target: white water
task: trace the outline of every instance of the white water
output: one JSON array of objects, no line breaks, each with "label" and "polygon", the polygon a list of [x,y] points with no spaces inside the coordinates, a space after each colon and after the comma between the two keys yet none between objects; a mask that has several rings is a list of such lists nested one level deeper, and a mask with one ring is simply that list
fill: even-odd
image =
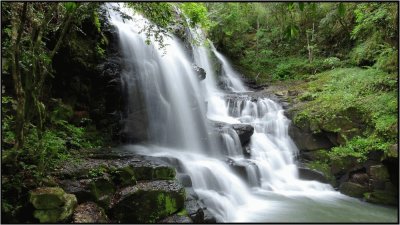
[{"label": "white water", "polygon": [[[191,177],[194,190],[220,222],[284,221],[287,216],[276,217],[284,208],[292,206],[292,199],[300,199],[304,202],[315,201],[316,205],[327,202],[333,203],[333,207],[339,207],[341,201],[356,201],[332,190],[331,186],[314,181],[303,181],[298,178],[297,169],[294,159],[297,149],[288,135],[287,129],[290,121],[283,115],[283,110],[280,105],[267,98],[259,99],[255,102],[246,96],[246,89],[226,59],[211,45],[212,51],[223,64],[223,77],[227,82],[230,91],[239,93],[236,100],[225,100],[226,93],[220,90],[216,84],[216,76],[210,62],[210,51],[204,46],[193,46],[194,63],[205,69],[207,75],[204,81],[199,82],[191,67],[190,56],[186,55],[176,37],[165,38],[167,46],[164,52],[158,49],[157,43],[145,45],[145,35],[138,33],[147,21],[141,16],[133,15],[134,21],[124,21],[110,9],[111,23],[118,28],[122,52],[125,59],[125,67],[121,75],[124,89],[128,96],[129,111],[127,118],[135,116],[135,105],[142,100],[146,105],[149,127],[150,145],[126,146],[131,150],[139,154],[177,158],[183,166],[182,170]],[[256,128],[250,142],[251,156],[248,160],[244,157],[238,136],[230,127],[223,128],[221,145],[212,137],[206,137],[210,130],[207,119],[233,124],[246,123]],[[228,156],[234,162],[246,166],[247,181],[236,175],[226,161]],[[201,32],[191,31],[192,35],[202,40]],[[138,129],[126,123],[125,129]],[[120,8],[129,15],[125,8]],[[270,215],[266,212],[277,212]],[[206,108],[204,102],[208,103]]]}]

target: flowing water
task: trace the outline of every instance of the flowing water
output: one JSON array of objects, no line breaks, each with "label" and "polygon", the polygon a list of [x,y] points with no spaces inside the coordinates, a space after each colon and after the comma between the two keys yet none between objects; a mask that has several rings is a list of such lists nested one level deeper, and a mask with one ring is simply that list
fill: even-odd
[{"label": "flowing water", "polygon": [[[201,31],[193,29],[190,33],[193,38],[200,40],[201,45],[192,45],[193,57],[186,54],[178,38],[165,36],[166,50],[160,50],[157,43],[145,44],[146,36],[139,32],[148,21],[139,15],[134,15],[129,11],[125,11],[134,18],[124,21],[115,11],[109,10],[112,24],[118,29],[121,48],[124,58],[124,68],[121,75],[123,88],[127,96],[127,109],[126,122],[138,112],[136,106],[141,102],[145,103],[148,120],[150,145],[129,145],[123,147],[140,154],[178,159],[180,166],[179,171],[187,174],[191,177],[194,190],[205,203],[208,209],[216,218],[218,222],[394,222],[397,218],[397,209],[372,205],[340,194],[327,184],[299,179],[295,158],[298,150],[288,135],[289,120],[284,116],[282,106],[268,98],[254,99],[248,96],[249,92],[223,55],[218,52],[210,41],[208,49],[206,41]],[[250,157],[245,157],[238,135],[228,124],[251,124],[255,129],[250,141]],[[209,134],[211,130],[209,120],[227,123],[222,129],[221,141]],[[193,62],[204,69],[207,75],[205,80],[199,81],[191,66]],[[214,54],[222,65],[222,74],[214,74],[210,54]],[[245,166],[246,179],[237,176],[230,164]],[[217,75],[225,84],[225,92],[217,87]],[[130,123],[125,122],[125,130],[134,129]],[[235,98],[226,98],[234,94]]]}]

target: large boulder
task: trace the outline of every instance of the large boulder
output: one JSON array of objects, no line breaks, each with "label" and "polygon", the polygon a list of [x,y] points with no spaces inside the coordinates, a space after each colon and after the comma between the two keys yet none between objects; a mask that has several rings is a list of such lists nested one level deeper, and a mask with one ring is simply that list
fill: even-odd
[{"label": "large boulder", "polygon": [[60,207],[65,204],[66,198],[66,194],[63,189],[62,189],[58,187],[44,187],[42,188],[38,188],[30,192],[30,201],[35,208],[38,209],[53,209],[59,207]]},{"label": "large boulder", "polygon": [[230,128],[234,130],[237,134],[241,143],[242,146],[246,146],[249,142],[254,132],[254,128],[252,125],[248,124],[230,124],[222,122],[210,121],[210,123],[213,129],[213,131],[212,135],[220,135],[225,132],[226,128]]},{"label": "large boulder", "polygon": [[34,213],[34,217],[38,219],[42,223],[57,223],[68,222],[68,221],[72,215],[73,211],[77,204],[77,200],[75,195],[65,193],[61,188],[55,187],[45,187],[41,188],[38,188],[30,192],[30,201],[35,209]]},{"label": "large boulder", "polygon": [[237,133],[239,137],[240,141],[242,145],[243,146],[249,143],[250,139],[254,132],[254,127],[249,124],[233,124],[232,127]]},{"label": "large boulder", "polygon": [[299,173],[299,177],[300,179],[309,180],[313,180],[318,181],[322,183],[326,183],[330,182],[328,180],[323,173],[316,170],[311,169],[303,167],[299,167],[298,169]]},{"label": "large boulder", "polygon": [[321,149],[328,149],[333,147],[334,146],[330,140],[325,136],[321,134],[314,134],[308,131],[303,130],[296,126],[291,123],[288,130],[289,135],[293,140],[297,147],[302,151],[311,151]]},{"label": "large boulder", "polygon": [[73,223],[108,223],[110,222],[108,218],[103,209],[96,204],[92,202],[86,202],[77,206],[77,207],[74,212],[73,217]]},{"label": "large boulder", "polygon": [[374,190],[373,192],[364,194],[364,197],[367,202],[380,204],[389,205],[398,205],[398,193],[384,190]]},{"label": "large boulder", "polygon": [[183,187],[175,181],[160,180],[158,181],[141,182],[136,185],[124,188],[117,193],[113,201],[112,208],[112,212],[116,220],[123,223],[153,223],[157,221],[183,209],[185,198],[185,192]]},{"label": "large boulder", "polygon": [[364,194],[364,193],[368,192],[368,187],[362,186],[362,185],[350,182],[345,182],[341,184],[339,188],[340,192],[346,195],[353,197],[362,198]]}]

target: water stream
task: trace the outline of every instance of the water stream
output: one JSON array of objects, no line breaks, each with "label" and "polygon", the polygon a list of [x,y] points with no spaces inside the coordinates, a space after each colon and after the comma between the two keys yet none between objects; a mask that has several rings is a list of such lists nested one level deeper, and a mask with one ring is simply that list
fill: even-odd
[{"label": "water stream", "polygon": [[[282,107],[271,99],[265,98],[253,99],[247,95],[249,92],[224,56],[215,49],[210,41],[209,45],[200,30],[192,29],[191,36],[200,40],[201,45],[192,45],[194,57],[188,56],[177,37],[165,37],[166,49],[161,51],[157,43],[145,44],[146,36],[139,32],[148,21],[121,6],[121,10],[132,16],[133,20],[124,20],[114,11],[110,9],[111,22],[118,30],[121,48],[125,65],[121,75],[123,88],[127,96],[128,112],[125,120],[136,115],[138,102],[144,102],[148,119],[148,133],[150,140],[148,145],[129,145],[123,147],[140,154],[178,159],[181,166],[180,170],[191,177],[194,190],[205,203],[210,212],[215,215],[218,222],[383,222],[397,221],[397,209],[373,205],[342,195],[327,184],[299,179],[295,159],[298,149],[288,135],[289,120],[284,116]],[[250,141],[251,157],[245,157],[238,136],[234,130],[228,126],[224,127],[221,137],[222,141],[218,142],[216,137],[210,137],[210,120],[233,124],[251,124],[255,129]],[[238,176],[226,160],[245,166],[247,179]],[[206,70],[206,79],[200,82],[192,68],[192,62]],[[222,64],[222,74],[216,74],[209,57],[213,53]],[[224,80],[228,88],[224,91],[217,87],[217,76]],[[128,121],[124,129],[136,129]],[[225,98],[233,93],[236,98]]]}]

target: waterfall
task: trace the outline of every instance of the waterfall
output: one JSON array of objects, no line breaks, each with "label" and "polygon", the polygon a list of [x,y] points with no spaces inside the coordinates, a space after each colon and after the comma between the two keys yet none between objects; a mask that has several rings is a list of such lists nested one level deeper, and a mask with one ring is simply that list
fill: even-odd
[{"label": "waterfall", "polygon": [[[112,24],[118,29],[120,44],[124,60],[124,67],[121,74],[122,86],[126,96],[127,111],[124,121],[125,130],[139,129],[132,120],[140,113],[147,117],[149,142],[145,145],[130,145],[126,147],[139,154],[178,159],[180,165],[178,171],[187,174],[191,177],[194,190],[205,203],[208,209],[216,218],[218,222],[256,221],[257,216],[265,212],[278,209],[277,198],[287,199],[291,196],[311,196],[315,199],[346,199],[346,197],[334,191],[330,185],[312,181],[299,180],[295,159],[298,150],[288,135],[289,120],[284,116],[282,107],[271,99],[250,97],[247,90],[224,56],[210,43],[211,49],[206,47],[207,40],[199,29],[191,29],[191,35],[200,40],[200,45],[192,45],[194,61],[184,50],[178,38],[173,36],[164,38],[166,45],[165,50],[160,50],[158,44],[152,40],[152,45],[145,44],[146,36],[140,32],[148,21],[140,15],[133,13],[121,5],[120,10],[132,16],[133,20],[123,20],[119,14],[109,9]],[[209,124],[209,120],[232,124],[249,124],[255,128],[249,144],[250,156],[245,156],[237,134],[230,126],[223,127],[220,142],[210,134],[212,129]],[[214,54],[222,64],[222,74],[215,74],[209,54]],[[206,79],[200,82],[192,68],[192,62],[206,70]],[[217,76],[226,81],[229,93],[217,87]],[[240,177],[232,168],[232,164],[243,167],[247,178]],[[235,98],[226,98],[234,93]],[[266,199],[262,196],[270,196]]]}]

